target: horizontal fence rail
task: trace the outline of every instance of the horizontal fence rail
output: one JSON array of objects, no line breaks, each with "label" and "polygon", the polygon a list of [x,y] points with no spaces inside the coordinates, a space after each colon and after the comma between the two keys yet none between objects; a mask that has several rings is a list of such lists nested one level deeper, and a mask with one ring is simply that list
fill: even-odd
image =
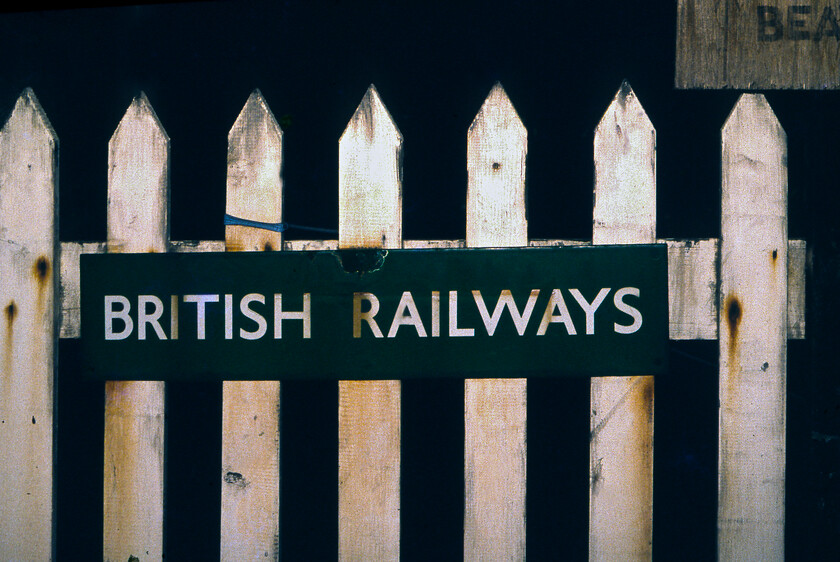
[{"label": "horizontal fence rail", "polygon": [[[0,298],[4,325],[0,331],[0,462],[7,474],[16,473],[18,485],[0,487],[0,559],[48,560],[54,557],[53,442],[53,401],[58,339],[80,337],[80,255],[101,253],[335,250],[341,248],[454,248],[576,246],[595,244],[662,243],[668,245],[669,335],[672,340],[720,340],[718,549],[720,559],[783,560],[784,510],[786,340],[805,338],[805,241],[787,239],[786,137],[763,95],[742,95],[722,129],[722,238],[680,240],[656,239],[656,132],[630,85],[623,83],[594,132],[595,197],[592,240],[529,240],[525,208],[527,130],[500,83],[492,88],[467,133],[467,227],[465,240],[402,240],[402,136],[375,87],[370,86],[339,140],[339,224],[337,240],[285,240],[280,230],[253,226],[283,224],[283,133],[259,90],[252,93],[229,132],[225,240],[188,242],[169,240],[169,138],[144,94],[133,100],[109,143],[108,238],[103,242],[59,242],[57,236],[57,138],[31,89],[22,94],[0,134]],[[654,377],[603,377],[591,380],[589,554],[591,560],[647,560],[651,558]],[[464,558],[468,560],[513,560],[526,558],[527,380],[514,378],[464,381]],[[401,383],[397,381],[339,381],[337,465],[339,559],[400,559]],[[160,560],[164,557],[165,383],[145,382],[106,383],[103,476],[103,550],[105,560]],[[221,483],[221,560],[280,559],[280,526],[280,381],[226,382],[223,388]]]}]

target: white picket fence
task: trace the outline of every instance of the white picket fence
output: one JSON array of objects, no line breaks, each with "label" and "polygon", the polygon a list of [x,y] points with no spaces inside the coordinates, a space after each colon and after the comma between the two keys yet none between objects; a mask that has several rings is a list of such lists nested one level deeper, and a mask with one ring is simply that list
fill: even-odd
[{"label": "white picket fence", "polygon": [[[495,84],[468,131],[466,240],[403,241],[401,228],[402,136],[373,86],[367,91],[339,141],[339,240],[285,241],[280,233],[246,226],[227,226],[225,242],[186,243],[169,241],[169,139],[144,94],[132,102],[109,143],[107,242],[101,243],[59,242],[57,234],[57,138],[31,89],[22,93],[0,135],[0,372],[0,467],[16,484],[0,486],[0,560],[50,560],[54,555],[53,443],[54,393],[58,337],[79,337],[79,254],[100,252],[247,251],[377,247],[396,248],[570,245],[589,242],[528,239],[524,192],[528,133],[501,85]],[[786,136],[763,95],[743,94],[722,129],[722,239],[656,240],[656,145],[654,129],[633,91],[624,83],[594,131],[595,194],[592,244],[667,243],[671,339],[720,339],[718,553],[720,560],[783,560],[784,554],[785,425],[786,340],[804,337],[804,242],[787,239]],[[591,380],[589,553],[592,560],[649,560],[652,552],[653,444],[654,377],[607,378]],[[465,380],[464,510],[464,558],[468,560],[523,560],[526,556],[525,530],[527,383],[525,379]],[[400,554],[401,381],[339,381],[338,556],[341,560],[397,560]],[[105,560],[163,559],[164,382],[110,382],[106,384],[103,548]],[[280,382],[225,382],[223,386],[220,559],[233,561],[280,558]],[[252,93],[229,133],[226,213],[240,218],[274,224],[283,221],[283,134],[260,92]]]}]

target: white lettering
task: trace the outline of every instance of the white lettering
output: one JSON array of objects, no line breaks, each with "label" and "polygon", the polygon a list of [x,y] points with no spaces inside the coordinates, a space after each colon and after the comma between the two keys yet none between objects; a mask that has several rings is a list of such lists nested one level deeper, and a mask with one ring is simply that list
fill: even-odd
[{"label": "white lettering", "polygon": [[504,308],[507,307],[515,324],[517,331],[520,336],[524,334],[528,322],[530,318],[540,291],[538,288],[531,291],[524,310],[520,315],[510,290],[502,290],[496,304],[492,317],[489,313],[480,292],[476,290],[472,291],[473,296],[489,336],[493,335],[496,329]]},{"label": "white lettering", "polygon": [[451,337],[470,337],[474,336],[474,328],[459,328],[457,325],[457,291],[449,291],[449,318],[448,335]]},{"label": "white lettering", "polygon": [[199,294],[197,295],[184,295],[183,300],[186,303],[196,303],[197,307],[197,340],[204,340],[206,336],[206,303],[212,303],[219,302],[219,294]]},{"label": "white lettering", "polygon": [[267,324],[265,318],[260,314],[249,307],[250,303],[257,302],[263,305],[265,304],[265,299],[264,295],[252,293],[243,297],[240,303],[240,310],[243,315],[257,324],[256,330],[252,331],[248,331],[240,327],[240,337],[247,340],[255,340],[264,336],[267,330]]},{"label": "white lettering", "polygon": [[641,328],[643,320],[639,310],[623,302],[623,296],[628,295],[636,297],[640,297],[640,292],[638,288],[634,287],[626,287],[618,290],[614,296],[614,304],[618,310],[628,315],[633,319],[633,323],[628,326],[614,323],[614,329],[616,333],[623,334],[630,334],[636,332]]},{"label": "white lettering", "polygon": [[233,338],[233,298],[232,294],[224,294],[224,327],[225,339],[230,340]]},{"label": "white lettering", "polygon": [[570,292],[586,314],[586,334],[591,335],[595,333],[595,329],[594,314],[611,289],[609,288],[602,288],[592,302],[592,303],[587,302],[578,289],[569,289]]},{"label": "white lettering", "polygon": [[311,304],[310,293],[304,293],[302,298],[303,304],[303,310],[298,312],[286,311],[285,313],[282,309],[282,294],[274,294],[275,315],[274,326],[274,339],[282,339],[282,320],[303,320],[303,326],[302,331],[303,335],[303,339],[310,339],[311,335]]},{"label": "white lettering", "polygon": [[170,298],[170,338],[173,340],[177,340],[179,336],[178,310],[179,300],[179,295],[171,295]]},{"label": "white lettering", "polygon": [[[129,300],[125,297],[120,295],[106,295],[104,298],[105,314],[105,340],[121,340],[127,338],[133,330],[133,322],[129,314],[130,308]],[[120,332],[115,332],[113,328],[113,321],[116,319],[122,320],[124,324],[124,329]],[[113,305],[118,303],[122,306],[121,310],[115,310]]]},{"label": "white lettering", "polygon": [[[163,313],[164,308],[161,299],[153,295],[138,295],[138,340],[146,340],[146,328],[147,324],[151,325],[160,340],[167,340],[166,336],[159,322],[159,320]],[[147,312],[147,304],[152,304],[154,308],[152,313]]]},{"label": "white lettering", "polygon": [[[576,330],[565,303],[560,289],[553,289],[550,299],[546,308],[537,332],[537,336],[545,335],[547,328],[550,323],[564,323],[568,335],[576,335]],[[558,315],[553,314],[555,308],[559,311]]]},{"label": "white lettering", "polygon": [[[379,310],[379,303],[378,299],[374,294],[365,292],[355,292],[353,298],[353,338],[361,338],[361,321],[363,320],[367,322],[375,337],[379,338],[384,337],[374,318]],[[361,311],[361,303],[363,299],[370,303],[370,309],[366,312]]]},{"label": "white lettering", "polygon": [[440,337],[440,293],[437,291],[432,291],[431,296],[431,337]]},{"label": "white lettering", "polygon": [[[407,325],[414,326],[417,332],[419,337],[426,337],[427,335],[414,300],[410,292],[404,291],[396,311],[387,337],[393,339],[401,325]],[[407,316],[404,311],[408,312]]]}]

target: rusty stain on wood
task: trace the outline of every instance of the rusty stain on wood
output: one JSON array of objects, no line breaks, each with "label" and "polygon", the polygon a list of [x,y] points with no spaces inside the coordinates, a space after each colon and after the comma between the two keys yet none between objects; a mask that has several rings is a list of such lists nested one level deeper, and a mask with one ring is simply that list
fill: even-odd
[{"label": "rusty stain on wood", "polygon": [[[3,375],[8,378],[5,387],[11,389],[12,387],[11,382],[14,375],[13,369],[14,361],[14,323],[17,312],[17,308],[15,302],[11,301],[8,306],[4,308],[6,321],[6,336],[4,342],[4,348]],[[2,404],[4,413],[6,410],[6,404]]]},{"label": "rusty stain on wood", "polygon": [[45,284],[49,279],[51,271],[49,260],[47,257],[42,255],[37,260],[33,269],[35,277],[41,285]]},{"label": "rusty stain on wood", "polygon": [[742,316],[742,308],[737,296],[731,294],[726,297],[724,308],[728,326],[729,335],[729,339],[733,347],[737,344],[738,334],[738,330]]},{"label": "rusty stain on wood", "polygon": [[[632,490],[641,498],[650,503],[652,510],[653,498],[653,466],[654,402],[655,385],[653,376],[640,376],[630,404],[633,419],[631,426],[633,433],[632,443],[639,445],[631,447],[630,461],[637,478]],[[632,523],[641,525],[637,532],[640,537],[646,537],[648,543],[642,545],[641,552],[650,552],[652,544],[652,511],[650,516],[640,517]]]},{"label": "rusty stain on wood", "polygon": [[10,328],[14,321],[17,314],[17,307],[15,302],[11,301],[5,310],[8,326],[9,324]]}]

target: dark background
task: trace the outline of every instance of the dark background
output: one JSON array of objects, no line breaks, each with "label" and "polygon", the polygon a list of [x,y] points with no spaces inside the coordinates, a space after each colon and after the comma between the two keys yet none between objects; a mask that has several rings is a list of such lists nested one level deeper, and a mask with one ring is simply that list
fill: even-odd
[{"label": "dark background", "polygon": [[[133,97],[144,90],[171,139],[171,235],[174,240],[223,239],[227,133],[251,91],[259,87],[285,132],[285,221],[329,230],[337,228],[337,141],[370,82],[375,84],[404,137],[404,239],[463,238],[465,230],[466,130],[494,82],[501,81],[528,130],[529,237],[591,239],[593,130],[623,80],[628,79],[657,129],[657,231],[660,238],[706,238],[719,236],[719,131],[740,92],[674,90],[676,2],[611,1],[574,3],[383,1],[200,2],[106,7],[75,3],[71,10],[46,11],[36,3],[25,11],[0,13],[0,111],[10,111],[23,88],[32,86],[60,139],[60,235],[63,242],[104,240],[108,140]],[[832,559],[840,547],[840,383],[836,358],[840,276],[836,163],[840,149],[840,92],[765,92],[789,138],[789,234],[809,242],[807,340],[789,343],[786,548],[789,559]],[[717,438],[717,341],[670,342],[671,375],[657,378],[654,496],[654,559],[710,559],[715,557]],[[447,560],[462,558],[463,466],[463,382],[429,380],[403,382],[401,548],[404,560]],[[529,383],[527,549],[532,559],[585,559],[587,552],[588,476],[588,380],[534,380]],[[289,560],[335,559],[337,541],[337,390],[334,382],[289,382],[282,386],[282,554]],[[169,560],[210,560],[219,556],[221,384],[171,383],[167,395],[166,549]],[[103,385],[78,380],[79,342],[62,340],[57,403],[57,544],[59,560],[101,560]],[[289,237],[310,238],[311,234],[291,230]]]}]

